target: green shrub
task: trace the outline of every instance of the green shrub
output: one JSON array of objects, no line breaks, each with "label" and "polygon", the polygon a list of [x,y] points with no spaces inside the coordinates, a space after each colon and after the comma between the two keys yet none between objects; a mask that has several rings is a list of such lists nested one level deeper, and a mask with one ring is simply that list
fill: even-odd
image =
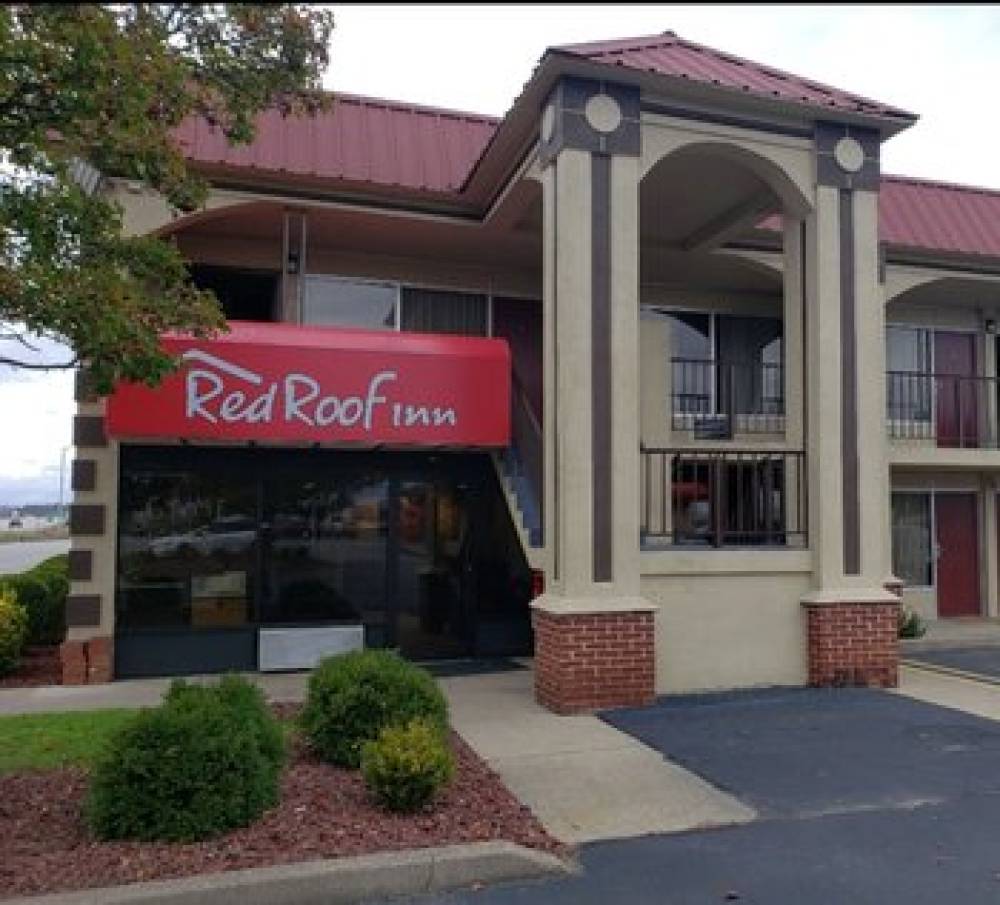
[{"label": "green shrub", "polygon": [[60,555],[44,561],[26,572],[3,577],[2,583],[13,590],[18,600],[28,612],[28,644],[58,644],[65,638],[65,603],[69,588],[67,555]]},{"label": "green shrub", "polygon": [[237,675],[225,675],[214,685],[189,684],[181,680],[175,680],[166,693],[165,700],[169,705],[177,707],[197,707],[205,697],[216,697],[236,714],[240,721],[255,730],[261,751],[272,766],[279,771],[284,764],[286,752],[283,732],[279,723],[271,714],[262,691],[259,687]]},{"label": "green shrub", "polygon": [[11,589],[0,587],[0,675],[5,675],[15,671],[26,641],[28,624],[26,611],[20,604]]},{"label": "green shrub", "polygon": [[252,822],[278,801],[280,775],[285,756],[280,727],[268,712],[259,692],[235,676],[210,687],[174,682],[160,707],[143,711],[114,735],[95,766],[84,812],[90,828],[101,838],[173,841],[191,841],[208,838]]},{"label": "green shrub", "polygon": [[447,706],[443,696],[430,674],[388,651],[365,650],[324,659],[310,676],[307,699],[302,718],[303,728],[313,747],[322,758],[337,765],[355,768],[360,764],[362,748],[366,742],[374,741],[384,727],[404,725],[416,718],[422,718],[442,732],[447,726]]},{"label": "green shrub", "polygon": [[927,628],[924,622],[916,611],[906,606],[901,606],[899,611],[898,624],[898,637],[904,639],[910,639],[919,638],[926,634]]},{"label": "green shrub", "polygon": [[417,719],[402,727],[385,727],[376,741],[366,743],[363,750],[361,766],[366,786],[376,801],[391,811],[404,812],[416,811],[429,802],[435,793],[451,778],[454,768],[452,755],[438,727],[426,721]]}]

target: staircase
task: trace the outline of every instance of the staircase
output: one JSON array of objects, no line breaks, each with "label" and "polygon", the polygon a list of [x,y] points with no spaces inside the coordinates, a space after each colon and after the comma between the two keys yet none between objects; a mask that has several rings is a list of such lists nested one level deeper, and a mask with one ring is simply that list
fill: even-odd
[{"label": "staircase", "polygon": [[540,423],[532,408],[530,401],[515,373],[512,380],[512,400],[511,413],[512,443],[505,451],[493,455],[494,464],[517,532],[530,568],[543,569],[544,548],[542,509],[539,491],[542,480],[542,439]]}]

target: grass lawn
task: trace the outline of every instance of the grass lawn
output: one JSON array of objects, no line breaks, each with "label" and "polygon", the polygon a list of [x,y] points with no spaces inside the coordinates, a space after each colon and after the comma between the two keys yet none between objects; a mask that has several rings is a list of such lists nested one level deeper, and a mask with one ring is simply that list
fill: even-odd
[{"label": "grass lawn", "polygon": [[0,718],[0,773],[24,769],[50,769],[69,766],[90,767],[110,734],[136,713],[134,709],[110,709],[92,711],[17,715]]},{"label": "grass lawn", "polygon": [[[0,717],[0,773],[29,769],[52,769],[71,766],[90,768],[110,735],[137,713],[137,709],[107,709],[101,710],[18,715]],[[286,739],[294,732],[294,720],[281,720]]]}]

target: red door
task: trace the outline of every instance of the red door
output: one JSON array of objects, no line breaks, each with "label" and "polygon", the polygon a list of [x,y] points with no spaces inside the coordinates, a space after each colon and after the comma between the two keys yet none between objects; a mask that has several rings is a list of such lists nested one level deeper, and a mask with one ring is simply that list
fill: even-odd
[{"label": "red door", "polygon": [[936,578],[938,613],[939,617],[981,616],[978,544],[977,494],[972,493],[937,493],[934,498],[937,548],[938,552]]},{"label": "red door", "polygon": [[978,447],[978,429],[977,382],[973,379],[976,371],[975,336],[970,333],[936,331],[934,335],[935,385],[937,401],[937,429],[938,445],[944,447]]}]

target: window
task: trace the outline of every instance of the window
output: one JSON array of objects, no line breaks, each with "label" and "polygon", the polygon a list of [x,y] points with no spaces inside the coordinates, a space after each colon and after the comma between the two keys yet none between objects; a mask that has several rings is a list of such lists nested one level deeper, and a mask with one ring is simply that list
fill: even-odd
[{"label": "window", "polygon": [[888,326],[886,331],[887,393],[888,416],[891,420],[927,422],[931,420],[933,390],[932,331],[908,327]]},{"label": "window", "polygon": [[783,342],[783,324],[780,318],[684,312],[664,312],[670,322],[673,412],[682,415],[780,415],[784,413]]},{"label": "window", "polygon": [[892,560],[894,574],[911,587],[927,587],[933,585],[932,506],[930,493],[908,492],[892,492],[891,499]]},{"label": "window", "polygon": [[198,288],[211,290],[219,301],[227,320],[266,322],[280,320],[279,292],[280,276],[277,272],[247,270],[229,267],[193,264],[188,268],[193,282]]},{"label": "window", "polygon": [[397,330],[398,287],[394,284],[362,281],[322,275],[310,275],[305,278],[304,302],[302,319],[305,324],[357,327],[372,329]]},{"label": "window", "polygon": [[426,333],[484,336],[488,334],[488,301],[485,295],[471,293],[413,288],[403,288],[402,293],[402,304],[400,326],[401,330]]}]

